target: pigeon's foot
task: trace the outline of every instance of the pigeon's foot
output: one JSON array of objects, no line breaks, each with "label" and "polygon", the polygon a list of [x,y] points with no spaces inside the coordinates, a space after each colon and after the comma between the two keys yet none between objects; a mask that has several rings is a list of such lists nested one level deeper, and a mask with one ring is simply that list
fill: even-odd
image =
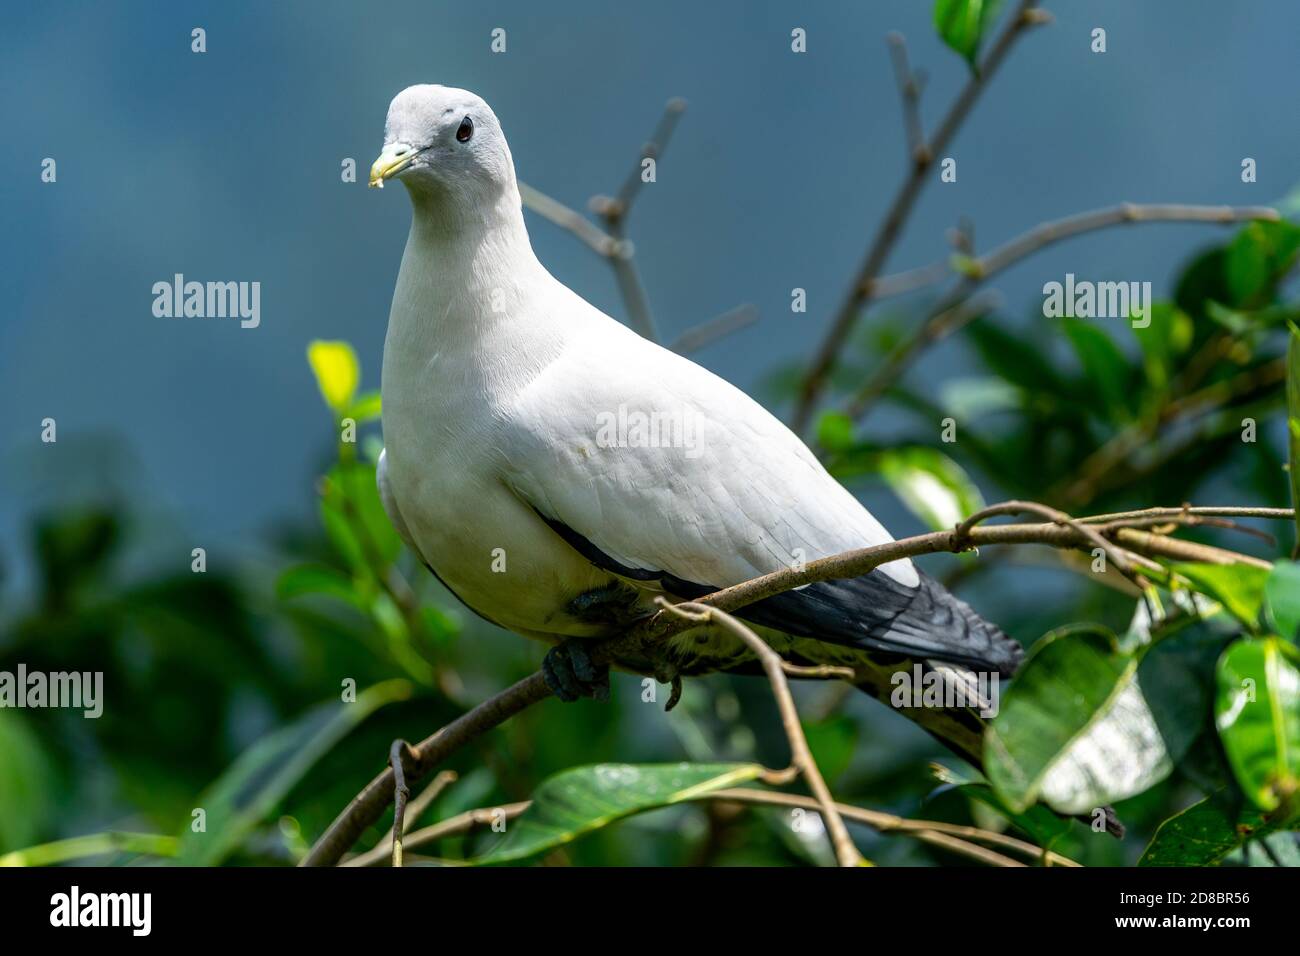
[{"label": "pigeon's foot", "polygon": [[583,638],[571,638],[549,649],[543,660],[542,673],[546,684],[557,697],[566,702],[575,701],[582,697],[588,697],[602,702],[608,700],[610,695],[609,667],[605,664],[597,664],[591,659]]}]

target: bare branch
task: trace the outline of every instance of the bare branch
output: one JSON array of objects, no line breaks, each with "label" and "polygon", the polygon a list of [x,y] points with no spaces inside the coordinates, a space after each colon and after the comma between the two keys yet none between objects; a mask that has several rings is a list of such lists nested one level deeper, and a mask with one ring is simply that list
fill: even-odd
[{"label": "bare branch", "polygon": [[[982,256],[957,259],[961,276],[932,309],[916,332],[892,351],[844,409],[851,418],[860,419],[898,381],[924,349],[950,335],[981,314],[979,307],[962,305],[979,286],[1011,266],[1053,244],[1078,235],[1118,225],[1161,222],[1197,222],[1223,224],[1260,220],[1273,222],[1279,218],[1278,210],[1268,207],[1238,207],[1180,204],[1143,204],[1123,203],[1042,223]],[[942,269],[949,274],[953,266],[939,262],[880,280],[872,299],[918,289]]]},{"label": "bare branch", "polygon": [[688,329],[667,347],[683,355],[695,352],[753,324],[758,318],[758,311],[753,305],[745,304]]},{"label": "bare branch", "polygon": [[926,143],[919,111],[920,96],[924,83],[924,75],[911,70],[904,36],[897,31],[889,33],[887,38],[902,103],[905,132],[909,161],[926,167],[933,159]]},{"label": "bare branch", "polygon": [[[848,338],[862,308],[874,295],[873,284],[880,274],[927,179],[930,162],[919,162],[914,158],[911,170],[896,194],[853,282],[852,287],[833,317],[830,329],[818,349],[803,383],[793,418],[795,432],[803,432],[808,425],[814,408],[840,352]],[[929,154],[932,158],[944,151],[1016,41],[1027,28],[1044,21],[1044,14],[1034,9],[1038,0],[1021,0],[984,59],[948,110],[929,142]]]},{"label": "bare branch", "polygon": [[[1006,835],[978,828],[937,821],[913,820],[882,812],[844,804],[836,804],[837,810],[844,818],[865,824],[882,833],[899,833],[908,835],[995,866],[1014,867],[1023,865],[1007,857],[973,845],[970,841],[982,842],[1012,850],[1032,860],[1046,859],[1052,865],[1079,867],[1078,863],[1068,858]],[[818,803],[813,799],[799,795],[748,788],[731,788],[702,795],[699,799],[724,800],[753,804],[818,809]]]},{"label": "bare branch", "polygon": [[526,183],[519,182],[518,186],[524,205],[558,226],[569,231],[599,255],[605,258],[614,257],[619,242],[604,232],[579,213]]}]

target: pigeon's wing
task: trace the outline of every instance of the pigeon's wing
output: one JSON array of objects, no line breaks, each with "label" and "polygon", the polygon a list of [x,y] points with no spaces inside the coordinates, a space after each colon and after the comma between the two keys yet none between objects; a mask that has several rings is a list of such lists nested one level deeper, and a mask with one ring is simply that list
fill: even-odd
[{"label": "pigeon's wing", "polygon": [[[691,362],[620,328],[569,350],[517,394],[514,407],[503,411],[502,450],[511,487],[568,543],[599,567],[688,598],[825,556],[892,540],[881,524],[825,470],[798,437],[744,393]],[[799,636],[1010,671],[1020,648],[903,559],[855,579],[809,585],[747,607],[740,616]]]}]

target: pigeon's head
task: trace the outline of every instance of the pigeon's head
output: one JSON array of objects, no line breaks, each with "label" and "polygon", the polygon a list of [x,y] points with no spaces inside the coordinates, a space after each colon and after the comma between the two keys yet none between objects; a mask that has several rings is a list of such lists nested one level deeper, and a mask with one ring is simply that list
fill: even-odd
[{"label": "pigeon's head", "polygon": [[497,117],[482,98],[465,90],[437,85],[415,85],[403,90],[394,98],[388,110],[383,149],[371,168],[369,186],[381,188],[387,179],[400,178],[412,192],[455,197],[470,203],[492,201],[515,182],[512,159]]}]

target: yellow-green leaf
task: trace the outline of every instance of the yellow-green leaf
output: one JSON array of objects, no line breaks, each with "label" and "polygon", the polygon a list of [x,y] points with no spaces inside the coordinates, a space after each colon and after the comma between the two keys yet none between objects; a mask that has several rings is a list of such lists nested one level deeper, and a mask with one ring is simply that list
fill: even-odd
[{"label": "yellow-green leaf", "polygon": [[347,411],[353,400],[360,378],[359,365],[354,350],[346,341],[315,340],[308,346],[308,359],[315,376],[322,395],[326,402],[335,413],[341,415]]}]

